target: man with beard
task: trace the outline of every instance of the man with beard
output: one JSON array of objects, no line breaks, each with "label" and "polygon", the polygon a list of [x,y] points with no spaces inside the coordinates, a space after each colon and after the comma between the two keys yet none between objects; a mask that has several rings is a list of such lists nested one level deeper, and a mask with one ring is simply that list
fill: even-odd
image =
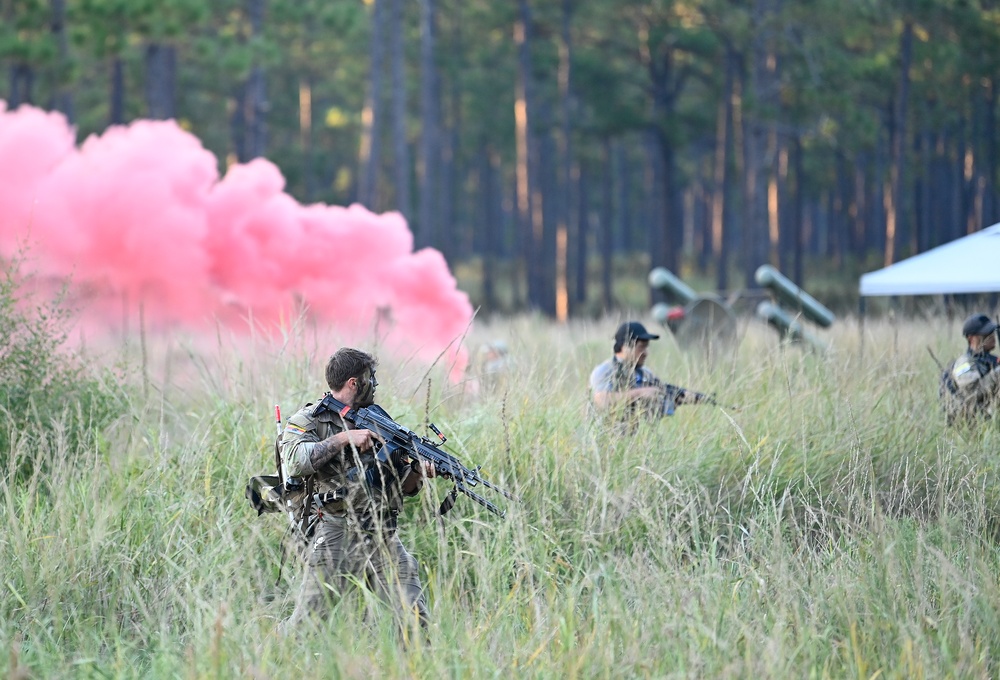
[{"label": "man with beard", "polygon": [[[309,615],[325,611],[329,598],[345,591],[353,581],[363,583],[392,608],[404,630],[416,623],[425,628],[428,614],[415,559],[405,548],[395,532],[403,498],[417,495],[425,478],[435,477],[435,467],[426,461],[402,461],[406,464],[377,462],[375,453],[379,443],[378,435],[367,429],[351,429],[352,425],[341,413],[325,408],[309,404],[289,418],[282,435],[281,448],[285,477],[305,484],[309,494],[307,525],[314,527],[305,556],[307,571],[292,615],[282,626],[287,629],[295,626]],[[325,375],[333,398],[353,409],[372,406],[378,382],[375,377],[376,358],[357,349],[342,348],[329,358]]]},{"label": "man with beard", "polygon": [[673,413],[673,407],[685,403],[688,394],[679,389],[672,393],[645,365],[650,340],[660,339],[658,335],[649,333],[640,322],[631,321],[619,325],[614,338],[613,357],[597,366],[590,375],[590,386],[594,404],[599,412],[612,414],[627,420],[640,413],[649,416],[669,415]]}]

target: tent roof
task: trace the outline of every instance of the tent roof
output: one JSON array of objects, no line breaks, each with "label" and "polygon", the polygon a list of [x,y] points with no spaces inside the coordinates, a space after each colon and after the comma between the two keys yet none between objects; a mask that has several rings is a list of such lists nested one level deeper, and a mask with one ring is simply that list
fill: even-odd
[{"label": "tent roof", "polygon": [[1000,222],[990,227],[942,245],[879,270],[865,274],[860,279],[860,295],[866,296],[921,295],[1000,292]]}]

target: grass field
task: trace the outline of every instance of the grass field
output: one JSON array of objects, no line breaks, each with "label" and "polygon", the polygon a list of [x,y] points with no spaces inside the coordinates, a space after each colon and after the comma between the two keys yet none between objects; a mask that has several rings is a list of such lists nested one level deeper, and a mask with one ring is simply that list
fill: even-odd
[{"label": "grass field", "polygon": [[827,355],[781,345],[770,330],[747,323],[739,349],[711,363],[680,351],[669,336],[653,345],[649,365],[665,380],[709,392],[740,410],[690,405],[624,439],[590,421],[585,383],[592,367],[609,355],[616,319],[556,326],[532,317],[476,323],[467,344],[503,339],[510,347],[511,366],[501,384],[475,392],[405,358],[381,356],[379,401],[401,422],[421,432],[427,416],[449,435],[459,456],[523,498],[500,520],[463,497],[442,522],[433,511],[450,486],[440,479],[409,505],[400,535],[419,560],[433,618],[425,644],[404,648],[390,616],[361,589],[345,595],[327,620],[290,638],[276,635],[276,623],[290,613],[300,574],[293,562],[277,577],[284,523],[275,515],[257,518],[242,494],[249,475],[272,470],[273,403],[286,414],[323,391],[322,368],[331,349],[305,332],[276,343],[242,339],[157,339],[86,350],[89,387],[110,396],[112,412],[92,419],[81,408],[48,420],[39,411],[1,418],[10,442],[0,486],[0,633],[9,678],[566,677],[737,678],[988,678],[1000,676],[1000,476],[1000,425],[968,433],[946,429],[936,398],[938,371],[925,348],[947,361],[963,349],[957,323],[939,319],[868,322],[862,335],[850,319],[821,335],[832,345]]}]

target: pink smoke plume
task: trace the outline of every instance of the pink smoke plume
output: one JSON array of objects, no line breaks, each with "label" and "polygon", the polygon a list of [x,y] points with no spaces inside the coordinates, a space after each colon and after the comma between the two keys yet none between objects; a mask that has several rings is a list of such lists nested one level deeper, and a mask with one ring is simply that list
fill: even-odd
[{"label": "pink smoke plume", "polygon": [[284,327],[305,307],[309,316],[349,341],[369,338],[377,326],[381,346],[431,362],[444,351],[457,376],[467,361],[461,342],[474,314],[467,296],[458,290],[442,254],[429,248],[413,252],[413,237],[400,213],[374,214],[362,206],[301,205],[284,191],[284,179],[277,167],[264,159],[233,165],[220,180],[215,157],[173,121],[137,121],[126,127],[115,126],[75,147],[75,133],[62,115],[23,105],[11,113],[0,100],[0,258],[8,259],[27,246],[38,274],[56,281],[66,280],[88,300],[88,311],[100,313],[111,327],[121,318],[123,304],[142,307],[149,328],[207,327],[220,321],[235,329]]}]

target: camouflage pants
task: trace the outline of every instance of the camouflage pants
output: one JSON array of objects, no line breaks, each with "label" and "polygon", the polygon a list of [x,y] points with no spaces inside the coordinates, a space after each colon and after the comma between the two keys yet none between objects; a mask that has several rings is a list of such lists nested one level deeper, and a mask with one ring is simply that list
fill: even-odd
[{"label": "camouflage pants", "polygon": [[419,575],[417,561],[405,548],[395,532],[385,535],[375,535],[362,532],[346,518],[326,516],[317,525],[311,548],[306,556],[307,570],[292,615],[282,626],[286,629],[291,629],[312,614],[323,614],[330,600],[352,587],[352,581],[360,581],[367,584],[380,599],[392,608],[400,625],[406,629],[416,623],[425,628],[429,619]]}]

